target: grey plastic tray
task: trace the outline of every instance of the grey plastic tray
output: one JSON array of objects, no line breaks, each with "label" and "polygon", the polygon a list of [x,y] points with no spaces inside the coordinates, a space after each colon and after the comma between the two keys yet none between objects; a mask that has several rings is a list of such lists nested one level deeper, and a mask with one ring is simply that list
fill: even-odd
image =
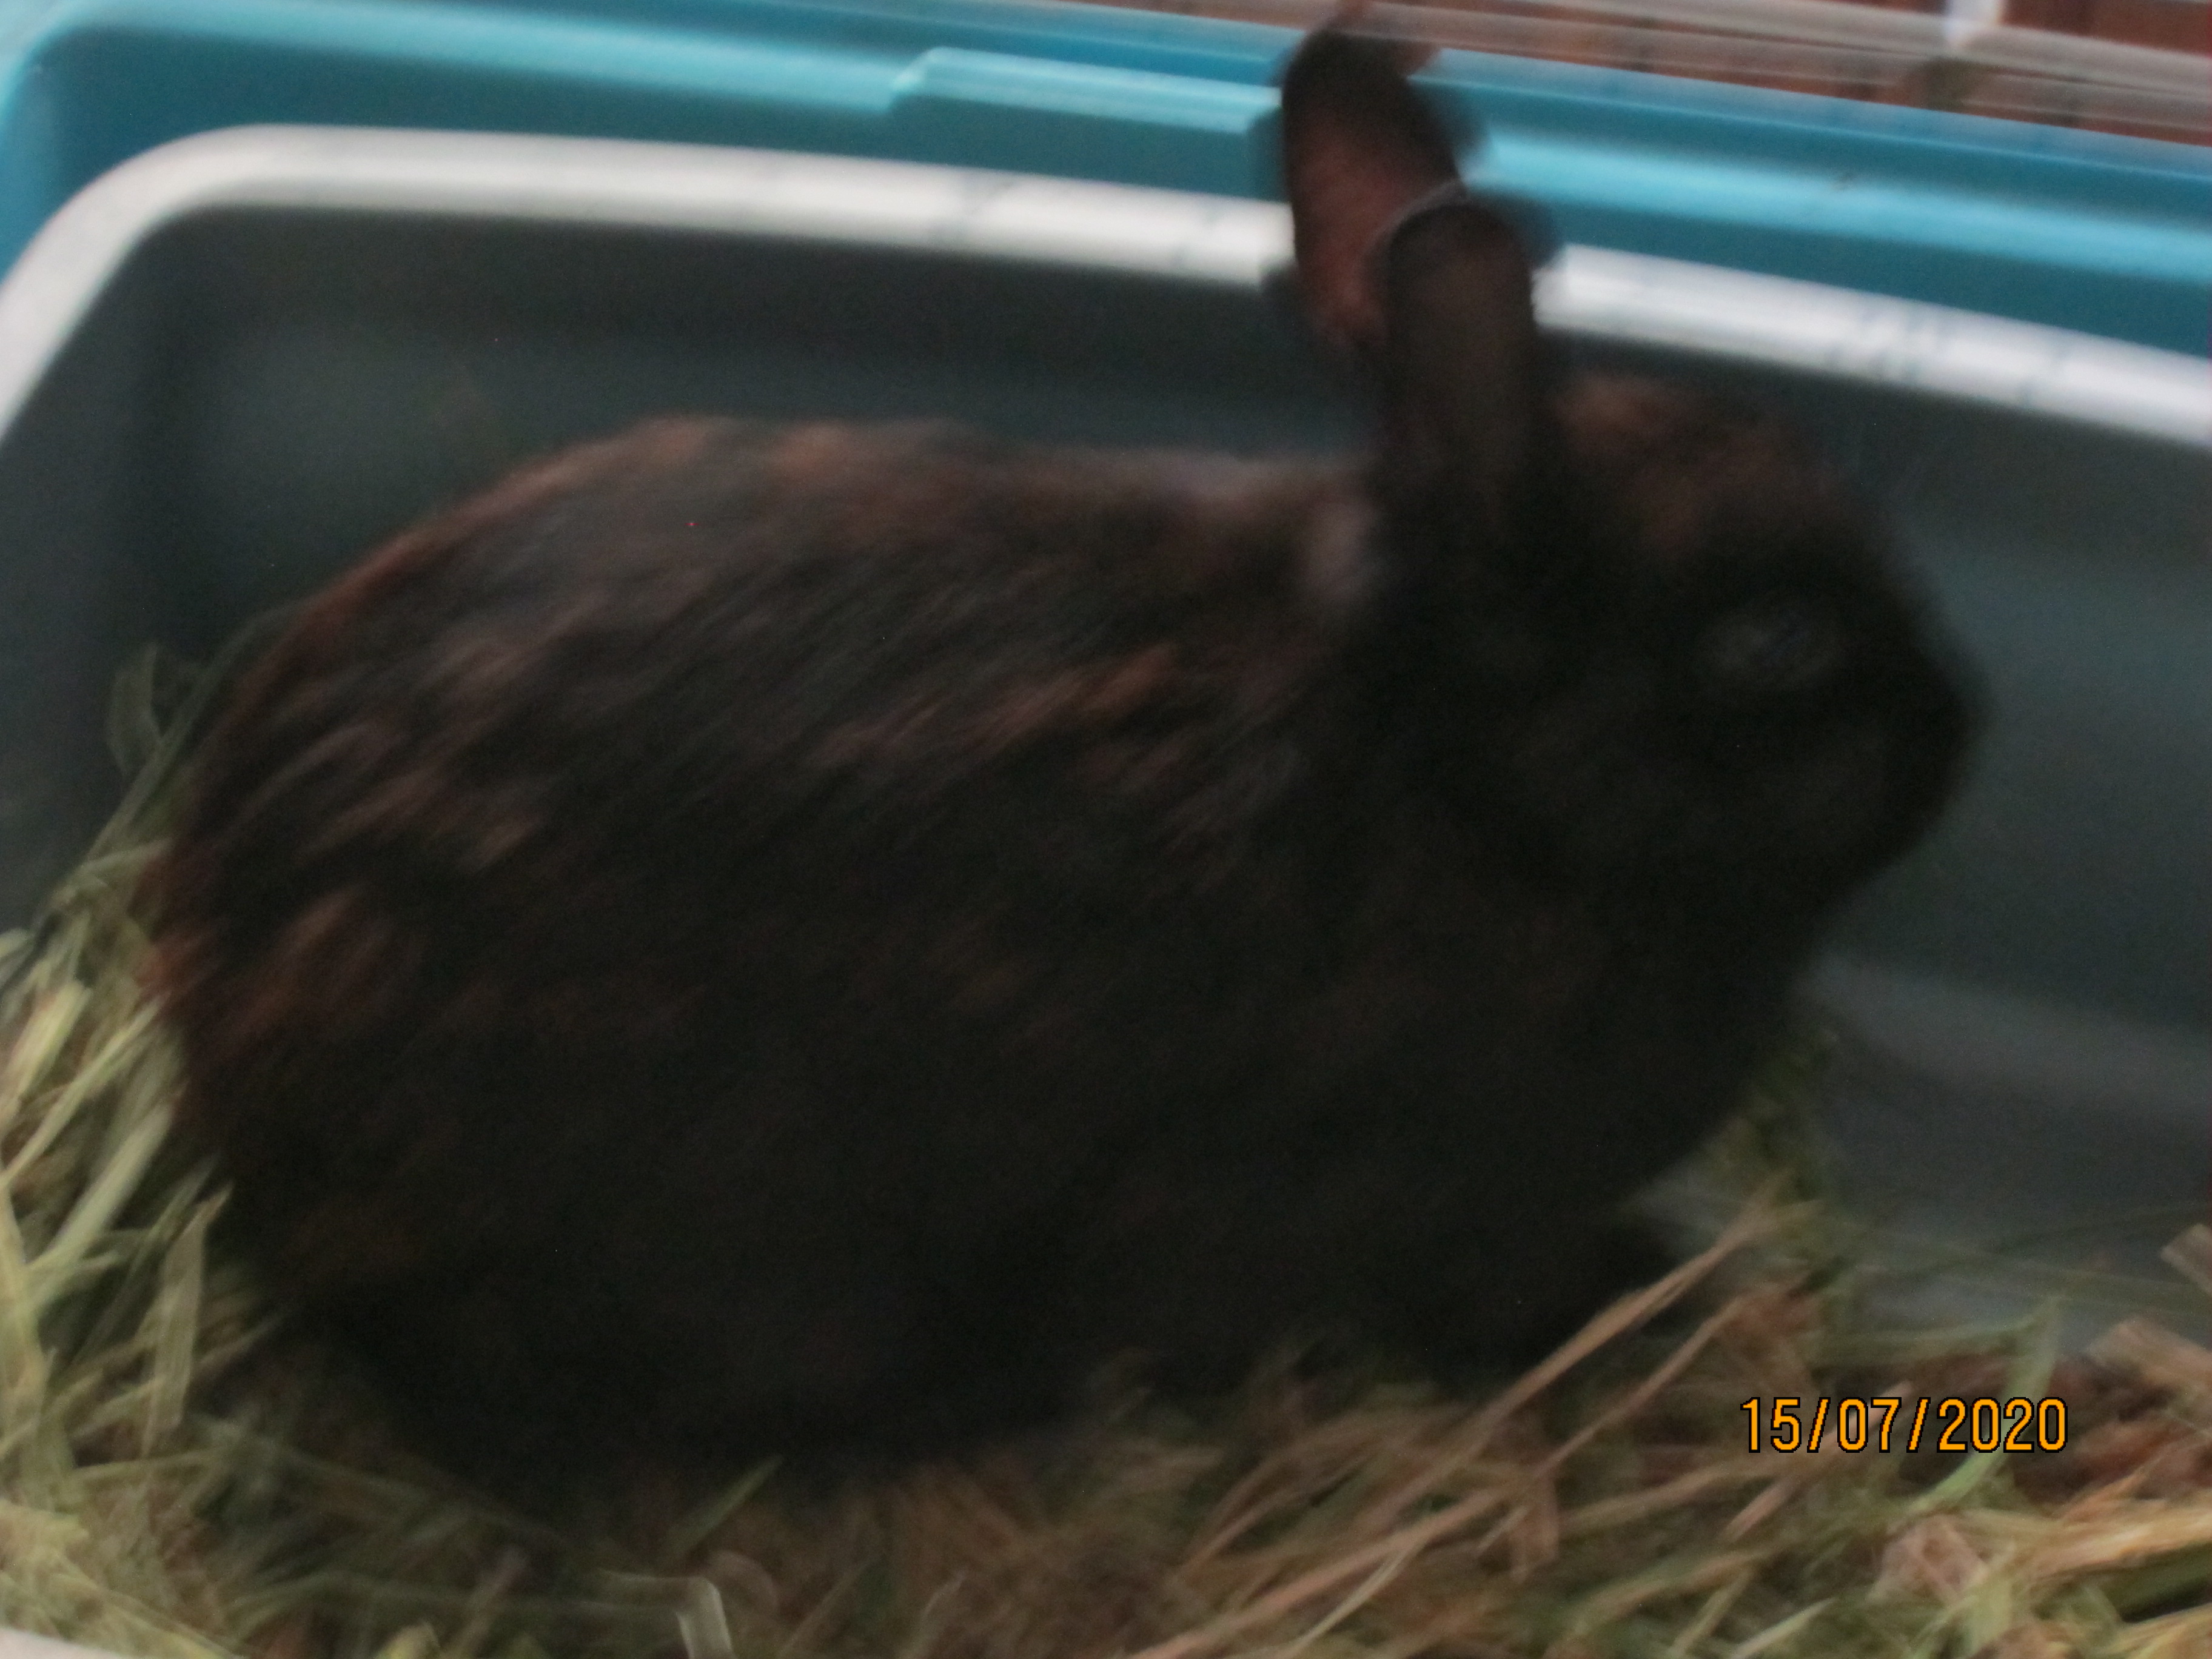
[{"label": "grey plastic tray", "polygon": [[[148,639],[205,652],[250,613],[308,590],[392,529],[535,450],[674,409],[855,416],[946,413],[1041,438],[1318,451],[1352,441],[1359,418],[1271,313],[1259,284],[1287,242],[1282,209],[1248,202],[896,164],[613,142],[265,127],[200,136],[140,157],[93,185],[52,221],[0,289],[0,922],[21,918],[86,841],[116,793],[100,734],[111,673]],[[2212,380],[2200,361],[2049,329],[1663,260],[1571,247],[1544,279],[1542,307],[1587,356],[1740,388],[1789,407],[1887,504],[1990,682],[1996,717],[1972,790],[1938,836],[1854,914],[1818,987],[1852,1041],[1831,1115],[1853,1182],[1911,1231],[1984,1243],[2033,1234],[2054,1262],[2100,1245],[2154,1279],[2155,1244],[2202,1211],[2212,1169],[2212,677],[2204,665],[2212,631]]]}]

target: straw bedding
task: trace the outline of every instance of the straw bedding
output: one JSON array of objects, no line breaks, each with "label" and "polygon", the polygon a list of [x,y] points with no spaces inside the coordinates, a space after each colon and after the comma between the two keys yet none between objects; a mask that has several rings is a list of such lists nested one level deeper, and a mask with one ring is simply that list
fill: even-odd
[{"label": "straw bedding", "polygon": [[[1868,1310],[1863,1244],[1814,1188],[1800,1115],[1820,1059],[1810,1039],[1779,1056],[1705,1164],[1740,1206],[1715,1243],[1667,1279],[1616,1306],[1542,1366],[1476,1396],[1449,1396],[1378,1360],[1317,1378],[1272,1366],[1234,1399],[1191,1415],[1104,1378],[1083,1419],[959,1462],[873,1474],[767,1468],[720,1492],[641,1474],[554,1521],[509,1514],[412,1458],[339,1362],[287,1327],[222,1246],[218,1186],[164,1145],[174,1063],[136,981],[144,941],[130,895],[161,826],[199,700],[189,675],[149,655],[124,677],[111,736],[133,786],[120,813],[34,927],[0,940],[0,1623],[137,1656],[437,1656],[845,1659],[2204,1659],[2212,1655],[2212,1355],[2148,1319],[2124,1322],[2087,1356],[2062,1358],[2050,1318],[1992,1330],[1888,1330]],[[2064,1450],[1950,1454],[1900,1446],[1917,1401],[2063,1398]],[[1750,1450],[1746,1401],[1902,1400],[1891,1452]],[[2212,1291],[2212,1233],[2196,1228],[2168,1253],[2184,1275]]]}]

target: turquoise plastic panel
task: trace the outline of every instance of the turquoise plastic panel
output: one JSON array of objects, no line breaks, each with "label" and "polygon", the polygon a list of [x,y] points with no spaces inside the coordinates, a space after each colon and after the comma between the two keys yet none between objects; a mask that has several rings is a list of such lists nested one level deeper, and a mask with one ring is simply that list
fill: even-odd
[{"label": "turquoise plastic panel", "polygon": [[[0,262],[8,261],[68,194],[128,155],[198,130],[269,120],[402,125],[693,140],[951,162],[1245,195],[1272,194],[1273,79],[1294,37],[1278,28],[1110,9],[993,0],[0,0]],[[1452,52],[1427,77],[1455,118],[1491,131],[1481,174],[1550,206],[1564,239],[1816,280],[2203,353],[2212,315],[2212,153],[2194,148],[1598,70]]]}]

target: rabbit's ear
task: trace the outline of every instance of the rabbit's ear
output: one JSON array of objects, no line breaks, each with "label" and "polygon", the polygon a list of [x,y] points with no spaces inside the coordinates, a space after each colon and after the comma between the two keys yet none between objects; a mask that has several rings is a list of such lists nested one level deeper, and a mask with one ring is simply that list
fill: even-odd
[{"label": "rabbit's ear", "polygon": [[1401,46],[1325,27],[1310,36],[1287,65],[1283,82],[1281,120],[1284,180],[1292,214],[1296,262],[1304,307],[1317,332],[1332,343],[1367,356],[1379,349],[1386,325],[1382,296],[1377,289],[1377,249],[1389,230],[1414,204],[1459,183],[1457,160],[1443,125],[1406,80]]},{"label": "rabbit's ear", "polygon": [[1446,486],[1503,518],[1540,449],[1549,358],[1535,328],[1529,254],[1511,219],[1466,193],[1446,129],[1407,80],[1394,45],[1324,28],[1308,38],[1285,72],[1282,113],[1285,177],[1292,211],[1298,283],[1307,314],[1322,337],[1358,355],[1379,377],[1385,403],[1385,467],[1404,483]]},{"label": "rabbit's ear", "polygon": [[1501,530],[1514,516],[1526,489],[1545,469],[1554,432],[1549,388],[1557,367],[1535,325],[1531,264],[1519,233],[1509,219],[1478,200],[1461,198],[1420,212],[1395,227],[1376,262],[1385,325],[1376,357],[1384,406],[1383,463],[1389,474],[1416,489],[1440,487],[1482,510]]}]

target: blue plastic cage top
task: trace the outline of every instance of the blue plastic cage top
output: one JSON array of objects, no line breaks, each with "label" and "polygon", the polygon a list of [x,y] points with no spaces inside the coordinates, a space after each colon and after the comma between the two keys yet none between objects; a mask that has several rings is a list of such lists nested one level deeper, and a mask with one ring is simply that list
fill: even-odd
[{"label": "blue plastic cage top", "polygon": [[[0,261],[9,261],[64,198],[108,167],[163,142],[205,129],[265,121],[388,125],[684,140],[963,164],[1247,196],[1272,194],[1273,80],[1294,37],[1279,27],[1033,0],[0,0]],[[1437,97],[1491,138],[1476,162],[1483,176],[1550,206],[1564,239],[1884,293],[2202,354],[2212,314],[2212,150],[1611,70],[1450,52],[1428,75]]]}]

